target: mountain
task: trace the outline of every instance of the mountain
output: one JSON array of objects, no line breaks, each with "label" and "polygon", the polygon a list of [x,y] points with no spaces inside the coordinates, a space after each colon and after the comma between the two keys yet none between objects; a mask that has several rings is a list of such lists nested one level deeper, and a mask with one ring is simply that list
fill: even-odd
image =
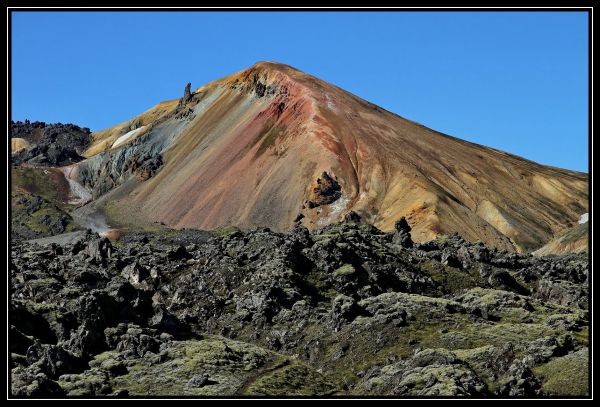
[{"label": "mountain", "polygon": [[72,176],[92,191],[96,198],[108,193],[111,199],[109,214],[115,223],[141,225],[161,222],[171,227],[211,229],[233,225],[246,229],[266,227],[276,230],[288,230],[298,223],[313,229],[341,220],[346,216],[358,218],[383,230],[392,230],[396,220],[404,216],[412,228],[413,239],[419,243],[456,232],[469,241],[479,241],[499,249],[522,252],[540,248],[588,211],[588,174],[541,165],[520,157],[448,136],[396,115],[328,83],[286,65],[261,61],[250,68],[210,83],[184,95],[181,99],[164,102],[124,123],[93,134],[93,142],[83,154],[87,159],[77,164]]}]

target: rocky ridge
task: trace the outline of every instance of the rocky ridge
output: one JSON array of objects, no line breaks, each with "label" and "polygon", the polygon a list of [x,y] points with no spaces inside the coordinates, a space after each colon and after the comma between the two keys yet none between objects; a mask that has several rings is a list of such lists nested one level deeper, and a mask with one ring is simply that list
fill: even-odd
[{"label": "rocky ridge", "polygon": [[10,135],[13,140],[18,139],[25,140],[24,147],[13,153],[11,158],[14,165],[24,163],[39,165],[62,166],[78,162],[84,159],[83,152],[91,142],[91,132],[89,128],[83,128],[76,125],[59,123],[53,124],[42,122],[25,120],[24,122],[18,121],[11,121],[11,131]]}]

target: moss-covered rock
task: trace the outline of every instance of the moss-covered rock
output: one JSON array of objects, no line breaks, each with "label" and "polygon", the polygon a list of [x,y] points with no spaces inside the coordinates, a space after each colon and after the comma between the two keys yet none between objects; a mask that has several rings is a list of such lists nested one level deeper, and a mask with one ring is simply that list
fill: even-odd
[{"label": "moss-covered rock", "polygon": [[589,353],[587,349],[582,349],[578,351],[561,357],[555,358],[548,362],[533,368],[533,372],[541,378],[543,393],[552,396],[588,396],[590,391],[589,386]]}]

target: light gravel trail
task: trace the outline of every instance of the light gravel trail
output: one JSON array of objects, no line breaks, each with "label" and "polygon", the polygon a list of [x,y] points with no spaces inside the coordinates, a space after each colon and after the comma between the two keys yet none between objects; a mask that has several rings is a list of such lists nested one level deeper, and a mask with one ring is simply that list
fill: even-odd
[{"label": "light gravel trail", "polygon": [[47,246],[53,244],[57,244],[62,246],[75,243],[79,238],[85,236],[86,231],[77,231],[73,232],[65,233],[57,235],[41,238],[30,240],[27,242],[36,244],[42,246]]}]

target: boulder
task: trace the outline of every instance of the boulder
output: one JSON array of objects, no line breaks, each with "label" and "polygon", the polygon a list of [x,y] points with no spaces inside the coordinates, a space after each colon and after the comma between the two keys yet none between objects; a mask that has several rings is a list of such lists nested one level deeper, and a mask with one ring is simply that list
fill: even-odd
[{"label": "boulder", "polygon": [[393,235],[392,239],[393,243],[405,248],[409,248],[413,246],[413,242],[410,234],[411,228],[408,223],[405,217],[402,217],[400,220],[396,221]]}]

